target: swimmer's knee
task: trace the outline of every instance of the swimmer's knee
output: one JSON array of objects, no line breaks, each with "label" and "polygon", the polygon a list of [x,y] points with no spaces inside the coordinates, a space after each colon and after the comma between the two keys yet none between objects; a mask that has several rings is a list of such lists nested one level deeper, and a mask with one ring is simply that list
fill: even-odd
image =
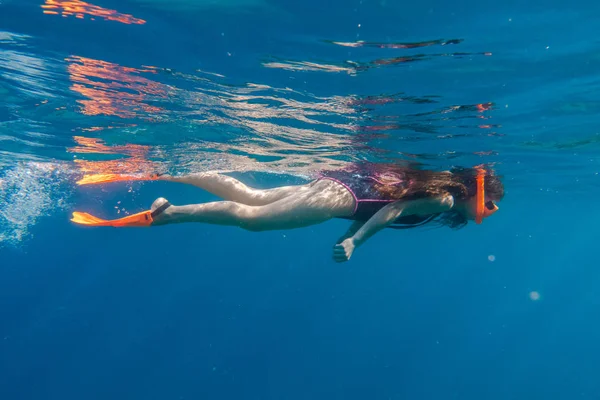
[{"label": "swimmer's knee", "polygon": [[280,225],[272,215],[272,211],[268,205],[260,206],[237,205],[238,209],[236,211],[239,221],[239,226],[244,229],[249,231],[256,232],[266,231],[274,229],[274,227]]},{"label": "swimmer's knee", "polygon": [[239,225],[242,229],[253,232],[258,232],[267,230],[265,224],[260,221],[256,219],[248,218],[242,218],[244,219],[240,219],[240,221]]},{"label": "swimmer's knee", "polygon": [[249,221],[248,222],[244,222],[240,223],[240,227],[245,230],[252,232],[258,232],[265,231],[266,229],[255,222]]},{"label": "swimmer's knee", "polygon": [[258,216],[259,216],[259,207],[245,205],[236,203],[232,203],[233,211],[237,218],[239,227],[245,230],[256,232],[263,230],[260,223]]}]

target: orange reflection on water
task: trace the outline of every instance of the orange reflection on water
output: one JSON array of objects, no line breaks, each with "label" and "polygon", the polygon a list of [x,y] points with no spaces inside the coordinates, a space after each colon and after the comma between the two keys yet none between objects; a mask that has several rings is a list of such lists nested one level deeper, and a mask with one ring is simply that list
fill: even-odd
[{"label": "orange reflection on water", "polygon": [[83,175],[77,183],[82,184],[94,182],[98,178],[105,177],[108,175],[149,175],[156,172],[156,164],[146,158],[147,155],[150,150],[150,146],[131,144],[111,146],[107,146],[101,139],[78,136],[73,137],[77,145],[68,149],[68,152],[83,154],[117,154],[129,156],[124,158],[113,160],[92,161],[77,159],[74,160],[79,170]]},{"label": "orange reflection on water", "polygon": [[119,13],[115,10],[107,9],[78,0],[45,0],[45,4],[40,7],[44,9],[44,14],[52,14],[56,15],[60,13],[64,16],[74,16],[77,18],[84,18],[85,14],[95,17],[100,17],[106,20],[115,21],[127,24],[146,24],[145,20],[136,18],[131,15]]},{"label": "orange reflection on water", "polygon": [[84,174],[80,180],[83,182],[93,182],[96,176],[117,175],[150,175],[156,172],[156,165],[152,162],[148,160],[137,158],[130,158],[126,159],[99,161],[91,161],[78,159],[74,160],[79,170]]},{"label": "orange reflection on water", "polygon": [[74,136],[73,138],[78,145],[68,149],[69,152],[78,153],[112,154],[120,154],[138,158],[143,158],[148,152],[150,148],[149,146],[131,144],[112,146],[107,146],[101,139],[78,136]]},{"label": "orange reflection on water", "polygon": [[138,125],[136,124],[124,124],[126,125],[116,126],[96,126],[85,128],[79,128],[81,131],[86,132],[95,132],[104,130],[109,129],[132,127],[134,127]]},{"label": "orange reflection on water", "polygon": [[113,63],[77,56],[65,59],[69,64],[67,69],[72,83],[71,89],[88,99],[77,101],[83,105],[82,113],[86,115],[109,115],[124,118],[135,118],[152,119],[153,114],[163,112],[161,108],[147,104],[147,100],[154,100],[166,97],[166,90],[164,85],[140,76],[141,73],[156,73],[156,69],[139,69],[124,67]]}]

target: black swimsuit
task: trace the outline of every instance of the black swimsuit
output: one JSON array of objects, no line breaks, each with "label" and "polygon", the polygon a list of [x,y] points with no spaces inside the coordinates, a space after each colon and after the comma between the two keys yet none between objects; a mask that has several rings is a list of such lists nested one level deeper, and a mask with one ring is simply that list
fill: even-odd
[{"label": "black swimsuit", "polygon": [[[332,180],[344,186],[353,196],[355,200],[355,208],[353,214],[348,219],[366,221],[385,206],[399,200],[392,198],[387,194],[376,189],[375,184],[381,184],[390,186],[394,186],[400,191],[410,188],[411,182],[405,175],[401,173],[377,170],[376,166],[364,166],[361,168],[353,168],[329,171],[322,171],[319,180]],[[398,229],[412,228],[429,222],[434,219],[436,215],[421,216],[413,215],[401,217],[387,227]]]}]

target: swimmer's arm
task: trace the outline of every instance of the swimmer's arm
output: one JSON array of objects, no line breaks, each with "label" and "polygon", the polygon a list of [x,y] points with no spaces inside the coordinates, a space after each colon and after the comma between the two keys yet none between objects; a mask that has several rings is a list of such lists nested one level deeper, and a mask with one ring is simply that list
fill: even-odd
[{"label": "swimmer's arm", "polygon": [[419,215],[426,215],[435,214],[447,211],[451,209],[454,202],[452,196],[445,196],[440,198],[428,199],[409,201],[400,201],[392,203],[384,207],[369,219],[352,237],[356,248],[361,245],[368,239],[376,233],[387,226],[392,223],[398,218],[402,216]]},{"label": "swimmer's arm", "polygon": [[356,234],[356,233],[365,223],[365,221],[354,221],[343,236],[340,237],[336,243],[336,244],[340,244],[340,243]]},{"label": "swimmer's arm", "polygon": [[371,237],[382,229],[392,223],[401,216],[435,214],[447,211],[453,207],[454,201],[451,195],[437,198],[408,201],[400,201],[392,203],[382,208],[357,230],[355,234],[334,247],[334,259],[339,262],[348,260],[356,248],[365,243]]}]

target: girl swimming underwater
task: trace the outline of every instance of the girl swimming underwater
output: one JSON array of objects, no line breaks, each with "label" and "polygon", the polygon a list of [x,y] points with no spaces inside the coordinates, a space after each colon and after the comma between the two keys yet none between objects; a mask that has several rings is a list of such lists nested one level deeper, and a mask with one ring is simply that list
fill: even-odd
[{"label": "girl swimming underwater", "polygon": [[384,228],[410,228],[430,223],[434,223],[455,228],[463,226],[471,219],[478,223],[498,210],[496,203],[504,197],[504,188],[499,178],[481,167],[440,172],[415,169],[391,164],[379,164],[359,163],[340,170],[322,171],[317,179],[307,184],[281,187],[263,190],[251,188],[230,176],[209,172],[180,176],[158,175],[143,178],[127,176],[101,176],[91,181],[81,180],[79,184],[107,182],[119,180],[160,180],[194,185],[224,199],[224,201],[179,206],[173,205],[164,198],[158,198],[147,211],[110,221],[103,220],[86,213],[74,212],[72,221],[82,225],[123,227],[130,226],[154,226],[187,222],[195,222],[235,226],[251,231],[294,229],[322,223],[333,218],[342,218],[354,221],[346,233],[335,243],[333,256],[336,262],[348,261],[356,249],[377,232]]}]

